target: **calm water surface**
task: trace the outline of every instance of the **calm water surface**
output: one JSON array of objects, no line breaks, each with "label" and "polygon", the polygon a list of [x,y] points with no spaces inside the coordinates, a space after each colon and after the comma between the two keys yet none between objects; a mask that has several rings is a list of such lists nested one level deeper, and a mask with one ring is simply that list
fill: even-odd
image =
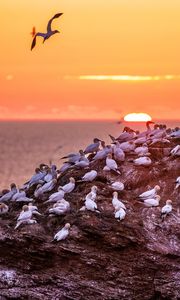
[{"label": "calm water surface", "polygon": [[[111,134],[117,137],[127,123],[118,124],[112,121],[82,122],[75,121],[57,122],[37,122],[0,122],[0,189],[8,187],[11,182],[15,182],[16,184],[21,185],[33,174],[35,168],[42,162],[47,163],[51,160],[60,167],[62,163],[60,157],[71,152],[75,152],[80,149],[84,149],[87,145],[91,143],[93,138],[97,137],[104,140],[109,144],[110,140],[107,134]],[[132,128],[142,130],[146,129],[144,123],[128,123]],[[180,125],[178,122],[166,122],[167,126],[174,127]]]}]

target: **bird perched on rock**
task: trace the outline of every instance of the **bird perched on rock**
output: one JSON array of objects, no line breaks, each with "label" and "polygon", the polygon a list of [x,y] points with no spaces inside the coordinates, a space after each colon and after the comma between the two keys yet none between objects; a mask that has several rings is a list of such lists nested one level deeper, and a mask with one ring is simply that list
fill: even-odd
[{"label": "bird perched on rock", "polygon": [[17,220],[17,225],[16,223],[15,229],[16,229],[22,224],[30,224],[37,223],[37,221],[32,219],[33,212],[29,209],[28,205],[24,205],[20,214]]},{"label": "bird perched on rock", "polygon": [[53,215],[60,215],[64,214],[70,210],[70,206],[69,202],[64,199],[58,201],[56,201],[58,202],[54,204],[52,208],[49,209],[50,216]]},{"label": "bird perched on rock", "polygon": [[47,31],[46,33],[42,33],[40,32],[36,33],[32,42],[31,49],[31,50],[35,47],[36,43],[36,37],[39,36],[43,37],[43,43],[53,35],[57,33],[59,33],[59,31],[57,30],[52,30],[51,27],[52,21],[56,18],[60,17],[63,13],[58,13],[54,15],[49,21],[47,27]]},{"label": "bird perched on rock", "polygon": [[161,218],[164,220],[166,216],[170,213],[171,213],[172,209],[172,201],[171,200],[167,200],[166,203],[166,205],[162,207],[161,212]]},{"label": "bird perched on rock", "polygon": [[85,154],[93,153],[98,151],[99,149],[101,140],[97,138],[94,138],[93,143],[87,146],[85,150],[84,151]]},{"label": "bird perched on rock", "polygon": [[97,194],[97,186],[92,186],[91,188],[91,192],[90,192],[86,195],[85,200],[90,199],[94,201],[95,201]]},{"label": "bird perched on rock", "polygon": [[124,208],[122,209],[126,210],[126,208],[123,202],[118,199],[118,194],[115,190],[115,192],[113,192],[112,204],[114,208],[116,208],[114,207],[121,209],[119,208]]},{"label": "bird perched on rock", "polygon": [[6,193],[0,197],[0,202],[3,202],[8,201],[12,199],[13,195],[17,193],[17,188],[15,184],[13,182],[10,187],[11,187],[11,190]]},{"label": "bird perched on rock", "polygon": [[70,176],[69,183],[68,183],[63,186],[61,186],[57,189],[59,190],[63,190],[65,194],[66,193],[69,193],[73,191],[75,187],[75,180],[72,176],[71,178]]},{"label": "bird perched on rock", "polygon": [[69,230],[71,226],[69,223],[66,223],[64,227],[56,233],[54,237],[54,241],[59,241],[63,240],[67,238],[69,234]]},{"label": "bird perched on rock", "polygon": [[112,155],[110,152],[107,156],[106,161],[106,165],[103,169],[104,171],[108,171],[112,170],[118,173],[119,174],[121,174],[119,170],[118,171],[118,166],[115,160],[113,158],[112,160]]},{"label": "bird perched on rock", "polygon": [[112,186],[113,190],[117,191],[121,191],[124,190],[124,184],[122,182],[116,181],[112,183],[111,184],[111,188]]},{"label": "bird perched on rock", "polygon": [[172,149],[170,153],[171,153],[172,156],[180,156],[180,145],[178,145]]},{"label": "bird perched on rock", "polygon": [[122,208],[118,206],[115,206],[115,211],[114,215],[115,213],[115,218],[121,220],[123,220],[124,219],[126,215],[126,211]]},{"label": "bird perched on rock", "polygon": [[0,215],[2,215],[7,213],[9,209],[8,205],[7,205],[4,203],[0,203]]},{"label": "bird perched on rock", "polygon": [[57,202],[58,200],[62,200],[65,194],[65,193],[61,188],[59,191],[54,193],[49,196],[49,198],[45,203],[53,202]]},{"label": "bird perched on rock", "polygon": [[138,158],[133,161],[135,165],[148,166],[152,164],[152,161],[149,157],[143,156]]},{"label": "bird perched on rock", "polygon": [[161,198],[159,195],[155,195],[154,198],[140,199],[142,200],[139,200],[143,202],[145,206],[150,207],[154,207],[159,206],[159,202]]},{"label": "bird perched on rock", "polygon": [[151,199],[155,197],[153,196],[156,196],[158,191],[160,190],[160,187],[161,186],[157,185],[152,189],[147,191],[139,195],[138,198],[143,199],[141,200],[147,199]]},{"label": "bird perched on rock", "polygon": [[86,181],[84,182],[90,181],[90,182],[94,180],[97,176],[97,171],[96,170],[92,170],[84,174],[84,176],[83,176],[81,181]]},{"label": "bird perched on rock", "polygon": [[180,185],[180,176],[178,177],[177,178],[175,182],[176,184],[175,189],[177,189]]}]

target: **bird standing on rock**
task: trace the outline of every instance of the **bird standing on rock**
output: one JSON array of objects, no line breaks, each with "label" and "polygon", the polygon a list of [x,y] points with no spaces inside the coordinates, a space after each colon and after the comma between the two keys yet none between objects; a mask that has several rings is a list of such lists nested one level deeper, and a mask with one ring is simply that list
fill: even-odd
[{"label": "bird standing on rock", "polygon": [[69,230],[71,226],[69,223],[66,223],[64,227],[55,234],[54,239],[56,241],[60,241],[66,239],[69,234]]},{"label": "bird standing on rock", "polygon": [[139,195],[138,198],[142,199],[142,200],[150,198],[154,198],[154,196],[156,196],[158,191],[160,190],[159,184],[158,186],[157,184],[154,188]]},{"label": "bird standing on rock", "polygon": [[166,203],[166,205],[162,207],[161,212],[161,218],[164,220],[167,215],[172,211],[172,201],[171,200],[167,200]]},{"label": "bird standing on rock", "polygon": [[47,31],[46,33],[42,33],[40,32],[36,33],[32,42],[31,49],[31,50],[35,47],[36,43],[36,37],[39,36],[43,37],[43,43],[49,38],[53,35],[57,33],[59,33],[59,31],[57,30],[52,30],[51,28],[51,24],[54,19],[59,17],[64,13],[57,13],[59,14],[55,14],[49,21],[47,27]]}]

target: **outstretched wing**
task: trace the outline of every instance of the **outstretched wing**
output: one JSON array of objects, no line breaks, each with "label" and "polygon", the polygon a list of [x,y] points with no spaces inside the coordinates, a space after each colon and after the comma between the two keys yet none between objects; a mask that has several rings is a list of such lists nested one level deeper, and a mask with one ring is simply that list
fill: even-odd
[{"label": "outstretched wing", "polygon": [[51,31],[51,24],[53,20],[54,19],[59,17],[64,13],[58,13],[54,15],[49,21],[47,27],[47,32]]},{"label": "outstretched wing", "polygon": [[46,35],[46,34],[38,32],[34,37],[34,38],[31,45],[31,50],[35,47],[36,43],[36,37],[39,36],[43,37],[43,39]]}]

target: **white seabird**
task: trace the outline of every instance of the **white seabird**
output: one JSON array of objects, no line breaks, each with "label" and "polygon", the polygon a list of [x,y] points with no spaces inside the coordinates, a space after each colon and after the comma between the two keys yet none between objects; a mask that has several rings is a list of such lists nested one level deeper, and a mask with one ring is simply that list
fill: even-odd
[{"label": "white seabird", "polygon": [[119,146],[122,150],[126,153],[133,151],[135,148],[135,146],[134,141],[128,141],[126,142],[120,143]]},{"label": "white seabird", "polygon": [[175,182],[176,184],[175,189],[179,188],[180,184],[180,176],[178,177],[177,178]]},{"label": "white seabird", "polygon": [[124,190],[124,184],[122,182],[116,181],[112,183],[111,182],[111,187],[116,191],[120,191]]},{"label": "white seabird", "polygon": [[70,210],[70,206],[69,202],[63,199],[61,200],[60,200],[56,203],[54,204],[52,208],[49,209],[49,211],[50,215],[54,214],[55,215],[61,215],[69,211]]},{"label": "white seabird", "polygon": [[11,187],[11,190],[0,197],[0,202],[8,201],[12,199],[13,195],[16,194],[17,190],[17,188],[15,184],[13,182],[10,187]]},{"label": "white seabird", "polygon": [[94,180],[97,176],[97,171],[96,170],[92,170],[84,174],[83,178],[82,176],[82,181],[86,181],[84,182],[90,181],[90,182]]},{"label": "white seabird", "polygon": [[77,162],[82,158],[86,156],[85,155],[82,149],[78,151],[80,152],[78,153],[71,153],[66,156],[65,156],[60,159],[67,159],[69,160],[65,163],[70,163],[71,165],[71,163],[75,164]]},{"label": "white seabird", "polygon": [[70,183],[68,183],[63,186],[59,186],[58,190],[63,190],[65,194],[66,193],[69,193],[73,191],[75,187],[75,179],[72,177],[70,177],[69,182]]},{"label": "white seabird", "polygon": [[7,205],[4,203],[0,203],[0,215],[2,215],[7,213],[9,209],[8,205]]},{"label": "white seabird", "polygon": [[144,156],[149,155],[149,150],[147,146],[146,145],[142,145],[142,146],[135,148],[134,152],[139,156]]},{"label": "white seabird", "polygon": [[62,190],[58,190],[60,191],[54,193],[49,196],[49,198],[45,203],[53,202],[57,202],[58,200],[62,200],[65,194],[66,193]]},{"label": "white seabird", "polygon": [[123,161],[125,160],[125,154],[123,150],[121,149],[120,144],[118,141],[116,141],[112,144],[114,144],[113,151],[115,160],[118,161],[122,162]]},{"label": "white seabird", "polygon": [[93,153],[98,151],[99,149],[101,140],[97,139],[99,138],[94,138],[93,142],[94,143],[89,145],[89,147],[88,145],[84,151],[85,154]]},{"label": "white seabird", "polygon": [[106,142],[102,141],[101,142],[102,149],[98,151],[95,155],[92,160],[94,161],[98,160],[102,160],[102,159],[106,158],[109,153],[112,153],[112,147],[109,145],[105,145],[105,143]]},{"label": "white seabird", "polygon": [[23,189],[19,189],[13,196],[11,200],[13,201],[17,201],[18,199],[19,198],[26,197],[26,193]]},{"label": "white seabird", "polygon": [[90,199],[94,201],[95,201],[97,194],[97,186],[92,186],[91,189],[91,191],[86,195],[85,200]]},{"label": "white seabird", "polygon": [[[95,201],[94,201],[90,198],[86,197],[85,204],[85,209],[92,211],[100,212],[97,210],[97,205]],[[84,207],[83,207],[79,210],[84,210]]]},{"label": "white seabird", "polygon": [[119,169],[118,171],[118,166],[115,160],[113,158],[112,160],[112,155],[109,153],[107,156],[106,161],[106,165],[103,170],[107,171],[107,170],[111,171],[110,170],[116,171],[119,175],[120,173]]},{"label": "white seabird", "polygon": [[124,219],[126,215],[126,211],[122,208],[117,206],[115,206],[115,211],[114,215],[115,213],[115,218],[121,220],[123,220]]},{"label": "white seabird", "polygon": [[32,213],[34,215],[41,215],[38,210],[37,206],[36,206],[31,203],[28,204],[28,208]]},{"label": "white seabird", "polygon": [[55,234],[54,239],[56,241],[60,241],[66,239],[69,234],[69,230],[71,226],[69,223],[66,223],[64,227]]},{"label": "white seabird", "polygon": [[172,154],[170,155],[176,156],[180,156],[180,145],[178,145],[172,149],[170,153]]},{"label": "white seabird", "polygon": [[54,19],[59,17],[64,13],[58,13],[54,15],[49,21],[47,27],[47,31],[46,33],[42,33],[40,32],[36,33],[32,42],[31,49],[31,50],[35,47],[36,43],[36,37],[39,36],[43,37],[43,43],[53,35],[57,33],[59,33],[59,31],[57,30],[52,30],[51,28],[51,24]]},{"label": "white seabird", "polygon": [[115,190],[115,192],[113,192],[112,204],[114,208],[116,208],[114,207],[121,209],[119,208],[124,208],[122,209],[126,210],[126,208],[123,202],[118,199],[118,194]]},{"label": "white seabird", "polygon": [[161,218],[164,220],[167,215],[172,211],[172,201],[171,200],[167,200],[166,203],[166,205],[162,207],[161,212]]},{"label": "white seabird", "polygon": [[141,157],[140,157],[136,159],[133,161],[135,165],[137,165],[148,166],[152,164],[152,161],[149,157],[143,156]]},{"label": "white seabird", "polygon": [[159,206],[159,202],[161,198],[159,195],[155,195],[154,198],[150,198],[142,200],[141,201],[146,205],[144,206],[150,207],[154,207]]},{"label": "white seabird", "polygon": [[31,219],[33,214],[31,210],[29,209],[28,205],[24,205],[20,214],[17,220],[17,225],[16,223],[15,229],[16,229],[22,224],[30,224],[37,223],[37,221],[32,219]]},{"label": "white seabird", "polygon": [[139,195],[138,198],[143,199],[151,199],[155,197],[153,196],[156,196],[158,191],[160,190],[160,186],[158,185],[157,185],[152,189],[147,191]]}]

